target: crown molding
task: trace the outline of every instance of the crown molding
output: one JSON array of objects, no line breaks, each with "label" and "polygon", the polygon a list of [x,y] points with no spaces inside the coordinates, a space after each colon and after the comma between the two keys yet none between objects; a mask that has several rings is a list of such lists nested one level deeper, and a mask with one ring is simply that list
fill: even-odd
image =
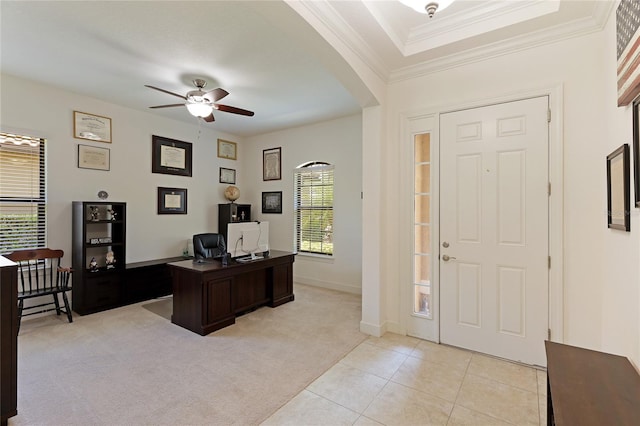
[{"label": "crown molding", "polygon": [[[595,1],[593,12],[591,16],[523,35],[517,36],[487,45],[412,65],[394,69],[392,64],[386,64],[380,56],[349,24],[331,4],[329,0],[319,0],[315,1],[296,1],[296,7],[301,7],[316,18],[325,29],[329,31],[366,66],[385,83],[389,84],[430,74],[444,70],[509,54],[560,41],[593,33],[603,29],[610,15],[615,9],[617,2],[603,1]],[[470,18],[465,18],[465,23],[483,19],[493,6],[482,5],[475,8]],[[501,14],[519,13],[532,2],[526,1],[525,5],[501,7]],[[381,22],[375,8],[370,8],[367,2],[363,2],[366,8],[379,23]],[[395,45],[402,44],[401,37],[397,35],[389,38]],[[440,26],[430,30],[444,32],[443,23]],[[388,37],[388,30],[383,28]]]},{"label": "crown molding", "polygon": [[397,69],[391,71],[388,83],[394,83],[477,62],[514,53],[532,48],[594,33],[602,30],[613,8],[613,3],[607,2],[597,2],[598,6],[591,17],[584,18],[537,31],[484,46],[467,50],[463,52],[427,61],[414,65]]},{"label": "crown molding", "polygon": [[328,0],[298,1],[296,6],[305,8],[310,13],[321,22],[323,26],[335,36],[370,69],[383,81],[387,83],[390,73],[390,69],[382,59],[344,19],[335,9]]},{"label": "crown molding", "polygon": [[444,17],[440,20],[426,23],[411,29],[402,51],[404,56],[409,56],[495,30],[542,16],[558,12],[560,5],[559,1],[516,1],[512,2],[493,2],[483,3],[460,12]]}]

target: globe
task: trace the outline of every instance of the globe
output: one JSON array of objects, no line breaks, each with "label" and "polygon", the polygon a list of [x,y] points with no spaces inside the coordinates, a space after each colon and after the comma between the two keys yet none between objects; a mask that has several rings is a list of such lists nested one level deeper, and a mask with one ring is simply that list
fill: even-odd
[{"label": "globe", "polygon": [[229,186],[225,189],[224,194],[225,198],[231,202],[233,202],[239,198],[240,193],[239,189],[235,186]]}]

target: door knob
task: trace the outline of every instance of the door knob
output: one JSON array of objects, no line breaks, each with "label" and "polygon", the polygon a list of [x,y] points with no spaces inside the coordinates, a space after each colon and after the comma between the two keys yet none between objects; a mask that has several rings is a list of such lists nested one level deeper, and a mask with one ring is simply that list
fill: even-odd
[{"label": "door knob", "polygon": [[450,261],[448,260],[453,260],[457,258],[453,257],[452,257],[446,254],[442,256],[442,260],[446,262]]},{"label": "door knob", "polygon": [[444,248],[448,248],[449,247],[449,243],[445,241],[445,242],[442,243],[442,245]]}]

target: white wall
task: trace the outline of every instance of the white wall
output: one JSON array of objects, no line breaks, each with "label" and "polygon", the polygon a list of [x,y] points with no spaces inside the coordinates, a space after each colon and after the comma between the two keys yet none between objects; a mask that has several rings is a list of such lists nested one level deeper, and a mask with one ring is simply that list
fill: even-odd
[{"label": "white wall", "polygon": [[[180,255],[188,240],[196,232],[217,231],[217,204],[225,202],[223,191],[226,185],[218,183],[219,167],[238,168],[236,161],[217,158],[217,137],[238,142],[238,156],[243,157],[245,147],[236,136],[216,132],[215,126],[199,125],[194,117],[194,125],[159,117],[148,113],[111,104],[3,74],[0,79],[2,84],[0,120],[2,131],[23,131],[27,134],[46,138],[48,154],[48,246],[64,249],[67,262],[71,263],[71,202],[76,200],[97,201],[97,191],[106,190],[110,195],[109,200],[127,202],[127,262],[133,262]],[[193,143],[193,177],[187,177],[151,173],[152,138],[153,134]],[[93,142],[73,138],[73,110],[110,117],[112,121],[112,144]],[[157,215],[157,189],[159,187],[187,188],[187,215]],[[89,145],[110,149],[110,172],[77,168],[77,144]],[[237,179],[240,187],[247,179],[239,169]]]},{"label": "white wall", "polygon": [[[467,104],[504,96],[517,98],[519,94],[562,85],[564,108],[562,114],[564,157],[564,307],[564,339],[567,343],[625,355],[640,364],[639,286],[638,261],[640,253],[638,209],[632,210],[632,232],[626,233],[607,229],[605,157],[622,143],[631,143],[631,110],[616,107],[615,18],[612,14],[604,31],[471,64],[392,84],[389,90],[388,141],[382,152],[387,176],[401,176],[406,165],[400,161],[401,145],[399,125],[401,114],[423,111],[444,111]],[[387,252],[408,253],[407,248],[401,247],[393,212],[410,207],[411,197],[394,186],[381,188],[386,204],[388,218],[381,231],[388,239]],[[386,278],[389,294],[386,322],[402,324],[404,315],[397,300],[401,292],[399,283],[402,273],[396,265],[387,263],[389,273]]]},{"label": "white wall", "polygon": [[[295,279],[301,282],[360,293],[362,248],[361,215],[362,166],[361,157],[362,126],[360,114],[353,116],[255,137],[247,141],[233,135],[217,132],[214,125],[200,123],[194,118],[193,125],[89,98],[12,76],[3,74],[0,110],[1,130],[47,138],[48,152],[48,245],[65,250],[67,262],[71,263],[71,202],[77,200],[97,200],[98,190],[106,190],[110,195],[109,200],[127,202],[127,263],[180,255],[194,232],[217,232],[218,204],[227,202],[222,193],[228,184],[219,184],[219,167],[236,169],[236,184],[242,193],[239,202],[252,204],[253,218],[270,221],[271,248],[291,251],[293,247],[293,169],[301,163],[312,160],[328,162],[335,165],[335,259],[327,261],[297,255],[294,269]],[[151,173],[152,134],[193,143],[193,177],[188,177]],[[112,144],[73,139],[73,113],[74,109],[112,118]],[[188,189],[188,215],[157,215],[157,190],[158,186]],[[110,149],[110,172],[77,168],[77,144],[89,145]],[[262,149],[282,147],[282,180],[262,182]],[[283,191],[283,215],[261,213],[261,191]],[[237,161],[217,158],[217,138],[238,142]]]},{"label": "white wall", "polygon": [[[238,202],[252,204],[252,216],[257,219],[270,221],[270,244],[273,249],[292,251],[294,238],[293,193],[293,172],[296,167],[309,161],[321,161],[335,165],[334,176],[335,185],[334,202],[334,258],[329,260],[297,254],[294,266],[294,281],[356,293],[361,293],[362,227],[362,204],[361,200],[362,182],[362,120],[360,114],[339,119],[248,138],[244,141],[246,148],[241,163],[249,186],[239,186],[241,196]],[[262,150],[281,147],[282,180],[262,181]],[[261,195],[263,191],[283,191],[283,214],[261,214]]]},{"label": "white wall", "polygon": [[[601,253],[603,266],[603,279],[599,286],[601,291],[602,328],[601,333],[602,347],[607,351],[632,357],[636,365],[640,367],[640,272],[637,267],[640,263],[640,209],[634,207],[635,201],[633,186],[635,179],[633,171],[632,107],[617,108],[616,83],[616,40],[615,19],[613,16],[608,22],[606,28],[601,37],[602,45],[599,55],[605,69],[603,80],[604,98],[603,131],[601,135],[603,143],[598,152],[601,158],[598,176],[606,175],[606,163],[601,160],[624,143],[630,144],[631,160],[630,164],[631,182],[630,198],[631,202],[630,216],[631,220],[631,233],[606,229],[603,236],[603,245]],[[606,212],[606,196],[605,187],[601,184],[599,194],[604,211]],[[606,213],[601,220],[606,220]]]}]

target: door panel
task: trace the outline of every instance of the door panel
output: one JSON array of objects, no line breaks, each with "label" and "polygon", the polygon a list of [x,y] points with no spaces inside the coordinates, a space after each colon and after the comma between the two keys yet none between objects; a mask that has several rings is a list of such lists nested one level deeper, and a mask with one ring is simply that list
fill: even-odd
[{"label": "door panel", "polygon": [[441,342],[529,364],[545,365],[544,344],[548,327],[548,124],[547,119],[548,97],[542,97],[443,114],[440,119],[440,240],[449,244],[440,247]]},{"label": "door panel", "polygon": [[477,264],[461,263],[457,263],[457,292],[458,306],[456,307],[458,314],[458,324],[475,327],[481,327],[481,320],[480,313],[482,309],[481,302],[481,266]]}]

